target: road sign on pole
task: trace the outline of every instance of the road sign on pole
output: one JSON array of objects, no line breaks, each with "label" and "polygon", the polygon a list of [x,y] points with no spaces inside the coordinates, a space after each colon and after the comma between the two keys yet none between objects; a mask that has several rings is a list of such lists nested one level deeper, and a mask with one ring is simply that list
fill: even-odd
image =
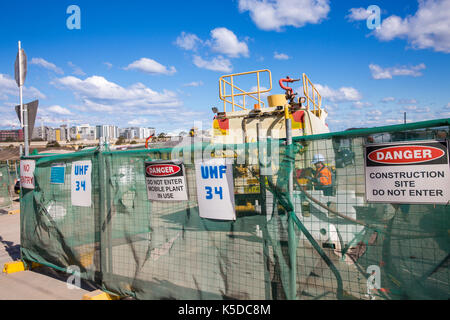
[{"label": "road sign on pole", "polygon": [[[39,100],[35,100],[26,104],[23,104],[24,110],[25,108],[28,112],[28,120],[27,124],[28,128],[28,139],[31,140],[34,127],[36,118]],[[16,105],[15,108],[16,112],[21,123],[22,123],[22,120],[20,112],[20,105]]]},{"label": "road sign on pole", "polygon": [[[19,49],[19,50],[16,57],[15,64],[15,79],[18,86],[19,87],[23,86],[24,84],[27,72],[27,58],[25,53],[23,49]],[[19,42],[19,47],[20,45],[20,40]]]},{"label": "road sign on pole", "polygon": [[20,105],[20,115],[24,115],[19,117],[21,120],[21,125],[23,129],[24,133],[24,138],[25,156],[29,156],[29,147],[28,142],[29,136],[28,129],[28,115],[27,108],[23,106],[23,85],[25,81],[27,69],[27,60],[26,55],[24,51],[21,47],[21,43],[19,40],[18,45],[18,52],[16,57],[15,66],[15,79],[19,87]]}]

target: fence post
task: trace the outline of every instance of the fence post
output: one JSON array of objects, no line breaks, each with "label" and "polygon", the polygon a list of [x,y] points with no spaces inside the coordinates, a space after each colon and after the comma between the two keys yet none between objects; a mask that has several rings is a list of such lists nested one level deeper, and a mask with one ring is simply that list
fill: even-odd
[{"label": "fence post", "polygon": [[[260,177],[260,195],[261,217],[261,221],[263,236],[263,249],[264,271],[265,293],[266,300],[271,300],[271,284],[268,267],[269,263],[269,253],[267,233],[267,209],[266,198],[265,177],[262,173],[261,166],[260,150],[261,132],[261,126],[259,121],[256,125],[257,133],[257,142],[258,158]],[[267,142],[265,146],[268,146]],[[266,148],[266,153],[268,150]]]},{"label": "fence post", "polygon": [[[295,233],[293,217],[292,219],[291,215],[295,214],[295,210],[288,213],[288,246],[290,266],[290,278],[289,298],[293,300],[297,299],[296,279],[297,269],[297,256],[296,258],[297,241]],[[285,106],[285,115],[286,137],[286,147],[288,151],[289,157],[294,157],[289,159],[288,178],[288,192],[289,202],[294,206],[293,197],[293,159],[295,159],[292,149],[292,125],[291,120],[289,116],[289,110],[288,106]]]},{"label": "fence post", "polygon": [[100,234],[100,266],[101,282],[103,285],[105,276],[109,271],[108,265],[107,263],[108,245],[107,230],[106,226],[107,222],[106,201],[106,195],[105,191],[106,187],[105,180],[105,168],[103,151],[101,149],[96,153],[98,162],[99,189],[99,230],[97,230]]}]

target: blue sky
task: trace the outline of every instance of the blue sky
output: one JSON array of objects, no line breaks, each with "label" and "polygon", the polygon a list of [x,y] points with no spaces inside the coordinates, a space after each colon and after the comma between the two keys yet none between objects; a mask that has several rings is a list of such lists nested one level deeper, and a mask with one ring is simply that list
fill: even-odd
[{"label": "blue sky", "polygon": [[[368,127],[402,123],[405,110],[409,122],[450,117],[450,0],[396,1],[263,0],[205,1],[65,1],[42,1],[0,2],[0,128],[19,128],[14,106],[19,102],[13,67],[17,49],[17,41],[21,40],[28,59],[28,72],[25,84],[25,102],[39,98],[38,123],[54,126],[65,124],[113,124],[121,127],[136,126],[155,127],[159,133],[190,129],[194,121],[202,121],[204,129],[211,127],[212,106],[222,107],[218,95],[218,78],[224,74],[270,68],[273,78],[273,93],[282,93],[277,81],[286,75],[298,79],[304,71],[317,86],[322,95],[325,108],[329,113],[328,123],[332,132],[352,127]],[[65,12],[71,4],[80,7],[81,29],[67,29],[66,20],[72,15]],[[380,27],[374,30],[368,28],[366,22],[370,15],[366,8],[376,4],[381,10]]]}]

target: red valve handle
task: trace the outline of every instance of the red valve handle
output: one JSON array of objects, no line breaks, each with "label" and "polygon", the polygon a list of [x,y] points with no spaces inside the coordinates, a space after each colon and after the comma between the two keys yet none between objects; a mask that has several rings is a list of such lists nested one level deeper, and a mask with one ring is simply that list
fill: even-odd
[{"label": "red valve handle", "polygon": [[292,96],[293,94],[293,89],[284,85],[283,82],[291,83],[294,82],[299,81],[299,79],[292,79],[288,76],[285,78],[283,78],[279,80],[279,84],[281,88],[287,91],[288,91],[288,95]]}]

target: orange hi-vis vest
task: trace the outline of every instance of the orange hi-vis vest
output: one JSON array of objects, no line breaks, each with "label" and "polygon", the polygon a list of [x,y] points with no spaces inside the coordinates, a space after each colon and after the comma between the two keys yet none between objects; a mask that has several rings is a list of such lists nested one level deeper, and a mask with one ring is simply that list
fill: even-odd
[{"label": "orange hi-vis vest", "polygon": [[319,181],[321,186],[330,186],[332,183],[332,174],[329,168],[325,166],[318,170],[316,170],[315,177]]}]

